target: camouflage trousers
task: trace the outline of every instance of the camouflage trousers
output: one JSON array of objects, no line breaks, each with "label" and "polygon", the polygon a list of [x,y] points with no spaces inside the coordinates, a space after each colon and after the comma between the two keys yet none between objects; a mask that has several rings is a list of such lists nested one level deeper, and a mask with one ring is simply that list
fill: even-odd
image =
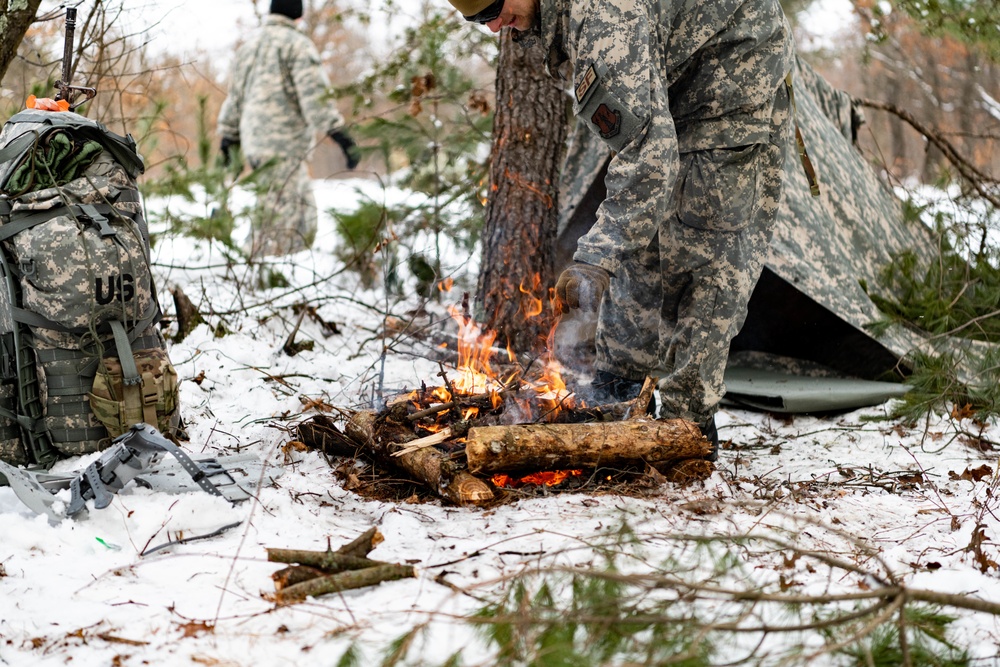
[{"label": "camouflage trousers", "polygon": [[787,91],[783,85],[778,91],[772,116],[771,142],[730,149],[715,149],[682,154],[680,171],[672,198],[673,213],[659,225],[657,234],[641,254],[622,263],[622,270],[612,278],[609,292],[602,303],[596,335],[596,368],[635,380],[651,375],[659,378],[660,418],[681,418],[703,424],[711,418],[725,392],[724,375],[730,343],[745,322],[748,301],[761,272],[768,250],[779,205],[785,142],[793,140]]},{"label": "camouflage trousers", "polygon": [[249,163],[255,168],[259,191],[257,206],[252,219],[252,235],[248,245],[252,256],[290,254],[309,248],[315,239],[317,227],[317,209],[306,164],[302,159],[290,158],[276,158],[264,159],[249,157]]}]

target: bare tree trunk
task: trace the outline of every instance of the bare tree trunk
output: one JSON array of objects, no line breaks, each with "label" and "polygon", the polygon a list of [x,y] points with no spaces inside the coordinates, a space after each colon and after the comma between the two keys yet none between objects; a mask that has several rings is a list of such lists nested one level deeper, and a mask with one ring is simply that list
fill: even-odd
[{"label": "bare tree trunk", "polygon": [[25,34],[35,18],[41,0],[0,0],[0,80],[2,80],[10,64],[16,56],[18,48]]},{"label": "bare tree trunk", "polygon": [[[942,84],[939,69],[939,63],[934,50],[928,49],[926,53],[925,69],[928,76],[928,84],[931,90],[931,98],[925,106],[926,110],[924,114],[925,120],[931,127],[942,127],[944,118],[938,103],[942,98]],[[922,173],[922,181],[926,183],[936,183],[941,174],[944,163],[944,156],[941,150],[932,142],[928,142],[927,145]]]},{"label": "bare tree trunk", "polygon": [[556,82],[545,73],[545,52],[536,39],[530,44],[513,42],[508,30],[502,34],[497,79],[497,103],[494,124],[491,173],[492,190],[483,237],[481,270],[476,301],[491,328],[496,330],[518,350],[533,350],[549,331],[553,322],[543,315],[552,311],[548,307],[548,288],[554,285],[554,261],[558,206],[558,176],[567,129],[566,98]]}]

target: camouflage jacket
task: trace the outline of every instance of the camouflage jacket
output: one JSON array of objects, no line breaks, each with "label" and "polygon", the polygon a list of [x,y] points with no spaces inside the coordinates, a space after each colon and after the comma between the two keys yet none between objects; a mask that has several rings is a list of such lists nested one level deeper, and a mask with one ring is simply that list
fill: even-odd
[{"label": "camouflage jacket", "polygon": [[644,249],[667,214],[682,152],[739,146],[770,141],[770,118],[775,92],[792,66],[791,32],[778,0],[596,0],[540,0],[541,37],[548,50],[550,72],[572,67],[574,113],[615,152],[606,180],[608,195],[599,210],[596,226],[581,239],[574,259],[602,266],[613,273],[620,269],[621,259]]},{"label": "camouflage jacket", "polygon": [[263,26],[238,50],[232,69],[228,94],[220,111],[217,130],[220,137],[239,140],[244,154],[257,158],[304,156],[314,141],[316,133],[325,133],[343,126],[344,122],[333,101],[327,98],[329,81],[322,67],[318,52],[308,37],[295,28],[294,22],[286,17],[272,14],[267,17]]}]

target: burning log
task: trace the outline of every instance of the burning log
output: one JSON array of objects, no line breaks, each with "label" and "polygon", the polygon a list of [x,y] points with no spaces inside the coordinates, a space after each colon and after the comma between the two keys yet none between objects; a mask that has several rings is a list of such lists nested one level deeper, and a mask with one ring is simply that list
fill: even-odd
[{"label": "burning log", "polygon": [[328,456],[338,456],[353,457],[357,455],[358,445],[339,430],[332,419],[324,415],[315,415],[313,418],[298,425],[297,430],[299,440],[311,448],[320,450]]},{"label": "burning log", "polygon": [[688,459],[703,459],[711,452],[711,446],[696,424],[683,420],[676,419],[660,421],[631,421],[575,424],[541,424],[470,428],[467,436],[466,453],[469,471],[474,474],[490,474],[500,472],[536,471],[632,465],[647,463],[655,465]]},{"label": "burning log", "polygon": [[361,411],[352,415],[346,426],[346,434],[374,459],[401,468],[451,502],[461,505],[471,504],[479,505],[493,500],[494,494],[485,482],[457,468],[456,464],[450,460],[446,454],[431,446],[407,452],[397,457],[392,455],[417,437],[403,426],[394,426],[389,422],[382,420],[373,412]]}]

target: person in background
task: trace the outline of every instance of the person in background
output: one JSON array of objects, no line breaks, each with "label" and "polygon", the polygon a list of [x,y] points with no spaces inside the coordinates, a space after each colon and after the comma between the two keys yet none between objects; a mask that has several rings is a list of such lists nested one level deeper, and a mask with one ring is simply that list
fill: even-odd
[{"label": "person in background", "polygon": [[780,202],[784,146],[792,137],[788,76],[793,60],[791,31],[778,0],[448,0],[468,20],[496,32],[507,27],[542,41],[550,74],[567,80],[575,114],[613,153],[605,180],[607,195],[597,211],[596,224],[579,240],[572,264],[562,271],[554,291],[565,306],[598,311],[594,386],[609,400],[625,400],[636,396],[646,375],[659,378],[660,418],[681,418],[697,423],[717,453],[718,441],[715,414],[725,389],[723,378],[730,343],[745,321],[749,298],[762,270]]},{"label": "person in background", "polygon": [[318,134],[327,135],[344,150],[349,170],[356,167],[358,159],[355,143],[344,130],[345,121],[329,96],[329,80],[321,65],[319,53],[308,37],[298,30],[295,23],[303,14],[303,0],[271,0],[269,13],[260,29],[238,49],[232,68],[227,96],[220,110],[217,124],[222,160],[227,165],[233,162],[237,148],[252,168],[260,170],[258,183],[262,192],[254,218],[250,250],[252,254],[288,254],[311,247],[317,227],[317,210],[308,175],[307,158]]}]

